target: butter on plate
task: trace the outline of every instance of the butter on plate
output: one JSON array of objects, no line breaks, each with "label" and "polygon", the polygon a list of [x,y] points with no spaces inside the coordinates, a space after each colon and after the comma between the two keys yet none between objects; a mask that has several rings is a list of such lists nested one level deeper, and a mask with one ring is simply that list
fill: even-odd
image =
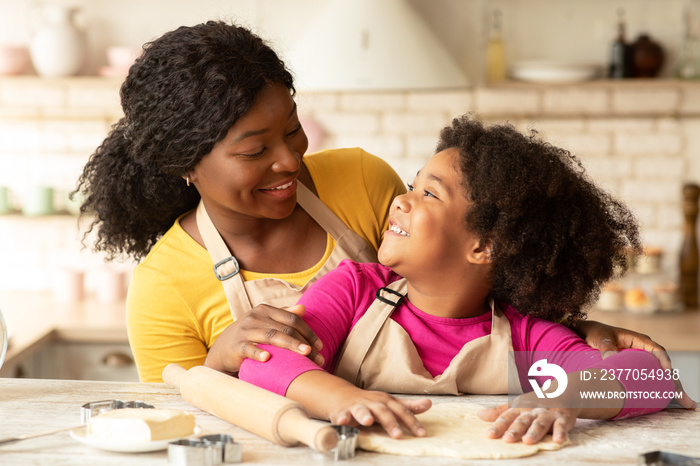
[{"label": "butter on plate", "polygon": [[195,426],[195,415],[178,410],[170,409],[156,409],[124,408],[106,412],[91,418],[86,429],[86,437],[99,441],[116,441],[126,443],[139,443],[170,439],[187,436],[193,434]]}]

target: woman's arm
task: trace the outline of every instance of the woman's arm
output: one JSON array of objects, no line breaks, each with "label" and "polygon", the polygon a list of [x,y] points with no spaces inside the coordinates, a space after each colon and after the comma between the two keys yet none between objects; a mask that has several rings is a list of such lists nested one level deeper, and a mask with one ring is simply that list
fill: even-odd
[{"label": "woman's arm", "polygon": [[[128,293],[126,303],[126,317],[129,341],[141,382],[162,383],[162,370],[170,363],[177,363],[186,369],[203,363],[207,355],[207,351],[203,336],[199,330],[200,326],[177,290],[136,268]],[[154,293],[153,289],[158,289],[159,293]]]},{"label": "woman's arm", "polygon": [[313,418],[328,420],[337,425],[355,425],[370,426],[376,422],[381,424],[391,437],[399,439],[402,435],[401,425],[405,426],[413,436],[425,436],[426,432],[415,416],[429,409],[431,405],[430,399],[398,399],[384,392],[363,390],[338,377],[323,371],[316,370],[306,372],[297,377],[289,386],[286,396],[302,404]]},{"label": "woman's arm", "polygon": [[262,362],[269,360],[270,353],[257,345],[271,345],[292,351],[306,356],[320,366],[324,364],[324,358],[319,352],[324,345],[302,318],[305,311],[304,306],[295,305],[285,309],[281,309],[266,305],[258,305],[247,314],[230,325],[222,332],[209,349],[204,365],[219,371],[233,375],[237,374],[244,359],[248,358]]}]

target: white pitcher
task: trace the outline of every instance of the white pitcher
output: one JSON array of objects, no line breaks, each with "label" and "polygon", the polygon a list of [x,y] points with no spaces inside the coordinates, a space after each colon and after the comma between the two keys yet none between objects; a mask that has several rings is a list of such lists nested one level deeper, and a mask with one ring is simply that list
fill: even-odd
[{"label": "white pitcher", "polygon": [[74,25],[74,16],[80,9],[76,7],[66,7],[58,5],[45,5],[39,10],[38,15],[41,22],[30,45],[30,52],[33,64],[38,74],[47,77],[55,77],[75,75],[81,71],[85,63],[86,51],[86,44],[84,34]]}]

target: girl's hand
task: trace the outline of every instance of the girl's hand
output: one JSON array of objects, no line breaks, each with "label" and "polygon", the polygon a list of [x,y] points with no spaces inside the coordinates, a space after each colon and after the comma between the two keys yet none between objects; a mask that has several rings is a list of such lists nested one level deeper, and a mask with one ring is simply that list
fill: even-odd
[{"label": "girl's hand", "polygon": [[[649,336],[622,328],[611,326],[594,321],[581,320],[574,322],[571,328],[586,341],[588,345],[599,350],[604,360],[608,356],[616,353],[621,349],[634,348],[651,352],[659,361],[663,370],[672,370],[672,362],[665,348],[651,340]],[[676,391],[683,392],[683,396],[676,401],[685,409],[695,409],[697,405],[684,391],[680,380],[675,380]]]},{"label": "girl's hand", "polygon": [[329,413],[329,419],[333,424],[342,425],[355,425],[370,426],[376,422],[380,424],[392,438],[399,438],[404,434],[400,426],[404,425],[414,436],[421,437],[427,435],[425,430],[414,415],[427,411],[433,403],[428,399],[398,399],[384,392],[363,390],[353,386],[347,388],[347,392],[337,397],[345,402]]},{"label": "girl's hand", "polygon": [[571,408],[510,408],[507,403],[497,407],[479,410],[477,414],[483,421],[493,422],[486,435],[490,438],[501,438],[507,443],[513,443],[522,440],[526,444],[534,444],[541,440],[547,433],[552,433],[554,442],[562,444],[568,440],[568,431],[572,429],[576,422],[577,416],[576,410]]},{"label": "girl's hand", "polygon": [[220,371],[234,375],[239,371],[242,362],[246,357],[263,362],[269,360],[270,354],[256,346],[260,344],[268,344],[287,349],[307,356],[320,366],[324,363],[324,359],[318,352],[322,347],[322,343],[304,321],[301,317],[305,311],[304,306],[297,305],[282,309],[262,304],[256,306],[248,313],[226,328],[215,341],[209,351],[204,365]]}]

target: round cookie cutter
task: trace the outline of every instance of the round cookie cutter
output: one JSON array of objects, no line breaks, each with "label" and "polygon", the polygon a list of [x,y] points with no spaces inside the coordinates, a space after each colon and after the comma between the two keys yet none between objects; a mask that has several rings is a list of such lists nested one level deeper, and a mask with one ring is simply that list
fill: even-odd
[{"label": "round cookie cutter", "polygon": [[153,405],[140,401],[125,401],[115,399],[111,400],[105,400],[89,402],[81,406],[81,424],[87,424],[91,417],[96,416],[102,413],[118,409],[133,408],[154,409]]},{"label": "round cookie cutter", "polygon": [[338,436],[338,441],[336,447],[325,453],[314,452],[314,457],[323,461],[340,461],[353,458],[356,453],[357,440],[359,435],[359,429],[354,427],[337,425],[332,425]]}]

